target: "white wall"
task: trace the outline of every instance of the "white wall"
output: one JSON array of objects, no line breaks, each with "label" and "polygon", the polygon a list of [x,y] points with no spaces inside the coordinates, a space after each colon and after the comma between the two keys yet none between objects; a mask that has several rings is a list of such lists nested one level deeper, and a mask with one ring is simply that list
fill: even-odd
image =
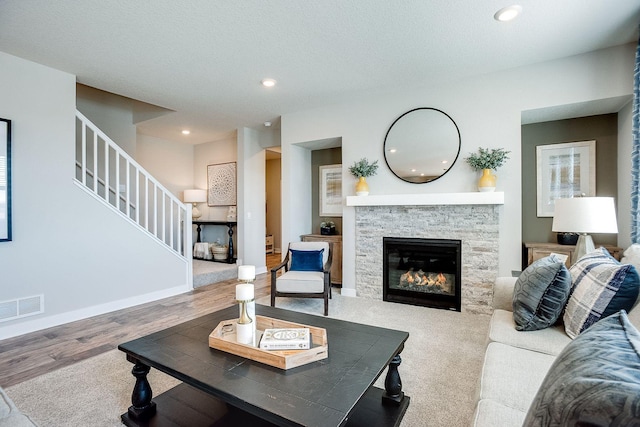
[{"label": "white wall", "polygon": [[141,134],[138,134],[137,139],[135,160],[151,174],[179,199],[183,200],[183,190],[193,188],[194,176],[194,145],[176,142]]},{"label": "white wall", "polygon": [[76,82],[75,76],[0,52],[0,117],[12,120],[13,241],[0,243],[0,301],[44,294],[45,314],[0,323],[0,339],[174,294],[188,290],[186,263],[149,238],[128,222],[106,208],[74,183]]},{"label": "white wall", "polygon": [[238,254],[239,264],[255,265],[257,274],[266,272],[265,238],[266,232],[266,171],[265,150],[261,147],[259,142],[261,132],[250,128],[240,128],[238,132],[238,157],[239,161],[238,178],[238,212],[239,216],[238,235]]},{"label": "white wall", "polygon": [[617,245],[622,248],[626,248],[631,245],[631,178],[632,156],[633,136],[629,130],[632,129],[632,120],[633,106],[630,101],[618,114],[618,186],[617,209],[618,233],[618,241]]},{"label": "white wall", "polygon": [[[462,159],[479,147],[502,147],[511,151],[509,162],[498,171],[498,191],[505,191],[505,203],[501,212],[501,229],[499,271],[501,275],[509,275],[512,270],[519,270],[521,261],[521,210],[520,143],[521,111],[632,94],[634,46],[630,44],[591,53],[493,74],[479,76],[455,82],[428,84],[405,92],[307,111],[288,114],[282,117],[283,219],[283,240],[293,240],[297,235],[310,232],[309,216],[300,203],[310,189],[304,165],[308,162],[298,143],[342,136],[343,174],[343,196],[355,195],[355,181],[346,168],[361,157],[379,161],[380,167],[376,176],[367,179],[372,194],[401,194],[463,192],[476,191],[477,176]],[[407,183],[396,178],[386,167],[383,155],[384,136],[388,128],[400,114],[417,107],[433,107],[444,111],[452,117],[460,129],[462,144],[460,159],[445,176],[431,183],[419,185]],[[355,291],[354,207],[343,208],[343,288],[347,293]]]},{"label": "white wall", "polygon": [[123,97],[86,86],[78,84],[77,86],[76,103],[77,109],[82,113],[123,149],[126,153],[135,159],[136,153],[136,127],[133,120],[133,109],[132,100]]},{"label": "white wall", "polygon": [[[228,138],[197,145],[194,148],[193,174],[194,178],[194,188],[207,189],[207,166],[217,164],[232,162],[237,162],[237,139],[235,134]],[[219,220],[222,221],[226,220],[227,211],[227,207],[210,207],[204,202],[199,208],[203,215],[201,219]]]}]

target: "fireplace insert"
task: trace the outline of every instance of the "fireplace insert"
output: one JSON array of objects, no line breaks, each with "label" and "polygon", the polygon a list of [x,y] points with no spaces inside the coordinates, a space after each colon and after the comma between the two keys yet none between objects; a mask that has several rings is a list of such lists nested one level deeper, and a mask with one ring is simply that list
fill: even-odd
[{"label": "fireplace insert", "polygon": [[461,240],[413,238],[383,237],[383,300],[388,301],[452,310],[461,311]]}]

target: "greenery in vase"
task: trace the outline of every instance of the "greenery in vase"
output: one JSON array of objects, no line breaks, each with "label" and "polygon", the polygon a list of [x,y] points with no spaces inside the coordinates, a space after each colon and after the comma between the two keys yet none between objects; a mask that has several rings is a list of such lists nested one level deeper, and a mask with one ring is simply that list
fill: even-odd
[{"label": "greenery in vase", "polygon": [[464,160],[475,170],[491,169],[495,170],[503,165],[509,157],[508,156],[509,151],[507,151],[501,148],[491,149],[479,147],[478,153],[472,153]]},{"label": "greenery in vase", "polygon": [[377,160],[371,163],[365,158],[363,158],[353,164],[349,169],[350,173],[357,178],[363,177],[367,177],[375,175],[377,171],[378,165],[378,161]]}]

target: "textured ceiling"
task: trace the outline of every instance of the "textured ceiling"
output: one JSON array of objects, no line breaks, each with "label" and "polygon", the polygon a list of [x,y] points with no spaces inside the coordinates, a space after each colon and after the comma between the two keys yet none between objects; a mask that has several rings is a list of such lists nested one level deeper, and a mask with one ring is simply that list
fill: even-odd
[{"label": "textured ceiling", "polygon": [[[207,0],[170,1],[92,0],[0,0],[0,50],[77,75],[80,83],[176,111],[139,124],[139,131],[160,138],[198,143],[214,140],[243,126],[258,127],[265,121],[277,122],[282,114],[353,100],[369,95],[530,64],[636,41],[640,15],[640,0],[522,0],[523,14],[513,23],[499,23],[493,19],[494,12],[511,3],[499,0],[351,0],[322,0],[314,2],[294,0],[253,0],[231,1]],[[278,80],[276,88],[264,89],[258,82],[267,76]],[[183,126],[193,129],[188,138],[178,133]]]}]

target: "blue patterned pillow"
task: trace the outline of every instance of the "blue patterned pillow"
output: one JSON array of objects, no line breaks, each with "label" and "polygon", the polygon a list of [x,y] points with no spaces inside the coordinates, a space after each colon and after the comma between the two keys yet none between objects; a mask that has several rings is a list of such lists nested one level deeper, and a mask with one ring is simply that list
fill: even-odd
[{"label": "blue patterned pillow", "polygon": [[529,409],[523,427],[556,426],[628,426],[640,424],[640,334],[629,321],[625,312],[621,311],[597,323],[566,346],[553,363],[538,391]]},{"label": "blue patterned pillow", "polygon": [[540,330],[553,325],[561,315],[569,296],[571,285],[571,277],[569,271],[562,260],[552,255],[534,262],[521,273],[515,284],[513,296],[513,317],[517,330],[522,331]]},{"label": "blue patterned pillow", "polygon": [[571,295],[568,301],[563,318],[567,335],[574,338],[599,320],[622,310],[630,311],[637,300],[640,288],[640,278],[635,268],[628,264],[621,264],[611,256],[605,248],[600,248],[579,259],[570,269],[572,280],[572,286]]},{"label": "blue patterned pillow", "polygon": [[291,264],[290,271],[323,271],[323,257],[324,249],[318,250],[297,250],[291,249]]}]

